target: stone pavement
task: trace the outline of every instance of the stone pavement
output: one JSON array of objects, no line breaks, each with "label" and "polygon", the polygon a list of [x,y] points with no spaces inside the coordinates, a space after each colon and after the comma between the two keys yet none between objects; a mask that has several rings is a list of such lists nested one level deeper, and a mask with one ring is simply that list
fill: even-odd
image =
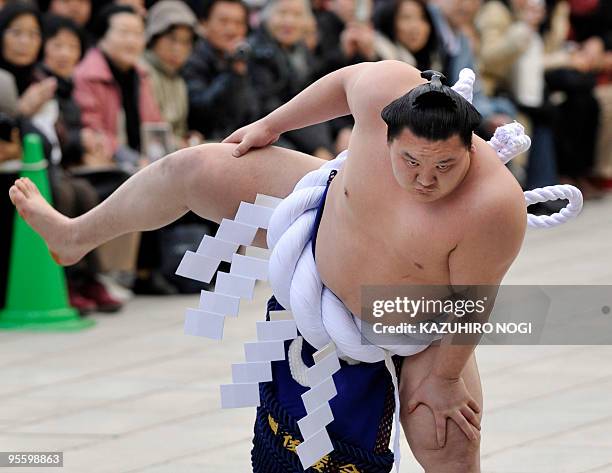
[{"label": "stone pavement", "polygon": [[[260,284],[254,302],[243,304],[239,319],[228,319],[223,342],[184,336],[182,330],[184,308],[197,305],[197,297],[135,298],[119,316],[95,316],[99,324],[91,330],[74,334],[45,334],[0,332],[0,451],[64,450],[65,468],[65,472],[242,473],[250,471],[250,443],[255,409],[220,410],[219,384],[231,382],[231,363],[243,361],[243,341],[255,340],[255,321],[261,319],[270,289]],[[612,473],[612,346],[480,347],[477,351],[485,398],[482,455],[483,473]],[[522,253],[506,278],[506,284],[612,284],[612,199],[588,205],[580,219],[554,230],[529,230]],[[421,472],[404,440],[402,472]],[[46,470],[23,468],[19,472]]]}]

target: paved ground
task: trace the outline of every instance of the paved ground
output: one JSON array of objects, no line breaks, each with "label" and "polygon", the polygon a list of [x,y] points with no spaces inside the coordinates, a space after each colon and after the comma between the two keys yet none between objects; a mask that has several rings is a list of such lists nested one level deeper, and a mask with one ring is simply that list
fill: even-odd
[{"label": "paved ground", "polygon": [[[64,450],[66,472],[247,473],[254,409],[220,410],[218,384],[231,382],[230,364],[242,360],[242,342],[254,339],[254,321],[260,319],[269,289],[261,285],[253,302],[244,305],[239,319],[227,320],[225,341],[219,343],[182,335],[183,309],[197,304],[196,296],[159,299],[137,298],[117,317],[97,317],[97,327],[79,334],[41,334],[0,332],[0,451]],[[477,352],[485,393],[482,459],[484,473],[561,473],[612,472],[612,347],[551,346],[547,347],[478,347]],[[529,231],[522,253],[504,282],[511,284],[612,284],[612,199],[589,205],[579,220],[556,230]],[[420,472],[404,441],[402,472]]]}]

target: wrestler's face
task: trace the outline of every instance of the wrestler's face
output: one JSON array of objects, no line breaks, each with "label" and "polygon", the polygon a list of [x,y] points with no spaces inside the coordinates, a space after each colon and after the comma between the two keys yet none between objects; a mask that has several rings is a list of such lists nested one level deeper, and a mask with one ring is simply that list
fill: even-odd
[{"label": "wrestler's face", "polygon": [[440,199],[450,194],[461,182],[466,174],[470,164],[470,155],[474,148],[466,148],[458,135],[454,135],[445,140],[432,141],[415,135],[407,128],[389,143],[391,163],[395,178],[400,186],[407,191],[416,200],[422,202],[432,202]]}]

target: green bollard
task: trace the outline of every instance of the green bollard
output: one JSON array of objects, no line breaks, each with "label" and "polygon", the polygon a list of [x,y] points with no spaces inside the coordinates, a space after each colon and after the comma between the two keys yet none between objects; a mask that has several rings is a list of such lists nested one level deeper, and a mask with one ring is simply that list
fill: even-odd
[{"label": "green bollard", "polygon": [[[44,240],[15,212],[15,220],[8,277],[5,308],[0,311],[0,329],[44,331],[75,331],[95,325],[93,320],[80,318],[78,311],[68,305],[67,287],[63,269],[53,260]],[[23,148],[23,168],[19,176],[29,178],[38,188],[45,199],[51,203],[51,195],[41,139],[38,135],[29,134],[24,137]]]}]

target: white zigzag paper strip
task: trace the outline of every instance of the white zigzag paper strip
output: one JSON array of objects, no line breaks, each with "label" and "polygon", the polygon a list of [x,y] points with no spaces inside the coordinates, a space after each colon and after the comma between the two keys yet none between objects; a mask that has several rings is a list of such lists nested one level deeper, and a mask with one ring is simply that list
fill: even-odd
[{"label": "white zigzag paper strip", "polygon": [[235,218],[235,221],[265,229],[268,229],[268,224],[274,210],[273,208],[252,204],[245,202],[241,202]]},{"label": "white zigzag paper strip", "polygon": [[330,343],[326,345],[319,350],[314,353],[313,354],[313,358],[315,363],[319,363],[322,359],[330,355],[336,351],[336,345],[332,342],[330,342]]},{"label": "white zigzag paper strip", "polygon": [[209,283],[214,275],[220,263],[220,259],[215,259],[189,251],[187,251],[184,256],[176,271],[177,275],[202,282]]},{"label": "white zigzag paper strip", "polygon": [[209,235],[205,235],[202,240],[198,248],[196,253],[215,259],[220,259],[221,261],[230,262],[233,255],[239,249],[239,244],[223,240]]},{"label": "white zigzag paper strip", "polygon": [[268,277],[268,263],[266,260],[235,254],[232,259],[232,263],[230,269],[230,274],[235,274],[240,276],[254,278],[260,280],[266,281]]},{"label": "white zigzag paper strip", "polygon": [[304,469],[307,469],[323,457],[328,454],[334,449],[330,438],[325,428],[323,428],[311,437],[307,439],[296,447],[296,451],[300,459],[302,465]]},{"label": "white zigzag paper strip", "polygon": [[256,280],[254,279],[218,271],[217,276],[215,290],[216,293],[252,300]]},{"label": "white zigzag paper strip", "polygon": [[234,317],[238,315],[239,309],[240,298],[232,296],[203,290],[201,292],[199,308],[203,310],[216,313],[227,316],[232,316]]},{"label": "white zigzag paper strip", "polygon": [[280,361],[285,359],[284,341],[249,342],[244,344],[245,356],[247,362],[266,361]]},{"label": "white zigzag paper strip", "polygon": [[185,324],[184,326],[185,334],[195,336],[205,337],[212,339],[221,340],[223,336],[224,323],[225,317],[219,314],[196,309],[187,309],[185,316]]},{"label": "white zigzag paper strip", "polygon": [[332,341],[313,354],[315,364],[306,370],[306,377],[309,381],[311,388],[301,396],[307,413],[305,417],[298,421],[299,430],[305,440],[296,450],[304,469],[308,468],[321,458],[331,452],[333,448],[326,429],[327,425],[333,421],[333,415],[328,401],[338,394],[332,376],[340,367],[335,345]]},{"label": "white zigzag paper strip", "polygon": [[309,414],[317,409],[322,405],[328,403],[333,397],[337,395],[337,391],[332,377],[328,377],[324,381],[308,390],[301,396],[307,413]]},{"label": "white zigzag paper strip", "polygon": [[262,194],[257,194],[254,204],[268,207],[274,209],[281,203],[283,199]]},{"label": "white zigzag paper strip", "polygon": [[235,383],[244,383],[265,382],[272,381],[271,362],[247,362],[245,363],[236,363],[232,364],[232,381]]},{"label": "white zigzag paper strip", "polygon": [[256,322],[257,338],[258,341],[289,340],[291,340],[297,337],[297,328],[294,320],[282,320],[278,321],[260,321]]},{"label": "white zigzag paper strip", "polygon": [[239,244],[239,245],[248,246],[253,242],[258,228],[253,226],[227,219],[223,219],[215,236],[217,238],[226,241]]},{"label": "white zigzag paper strip", "polygon": [[315,386],[322,382],[340,369],[340,365],[337,353],[335,351],[322,359],[306,370],[306,378],[310,386]]},{"label": "white zigzag paper strip", "polygon": [[[215,237],[204,236],[196,253],[187,251],[177,270],[177,274],[205,282],[210,282],[221,261],[231,262],[230,273],[218,272],[215,292],[201,291],[200,309],[188,309],[185,319],[185,333],[217,339],[222,339],[225,316],[238,316],[241,298],[252,299],[256,280],[267,280],[269,250],[250,247],[259,228],[267,228],[273,210],[283,199],[258,194],[255,204],[241,203],[235,220],[223,219]],[[256,407],[260,405],[259,382],[272,381],[271,361],[285,359],[284,340],[294,338],[297,334],[297,329],[289,311],[278,311],[275,315],[280,320],[257,325],[258,341],[244,343],[246,363],[232,364],[232,384],[220,385],[222,408]],[[240,245],[246,246],[248,256],[235,254]],[[313,416],[304,422],[313,430],[317,419]],[[328,415],[319,419],[319,423],[324,422]],[[321,436],[319,443],[326,440]],[[316,446],[317,438],[311,443]]]},{"label": "white zigzag paper strip", "polygon": [[330,405],[326,402],[319,407],[308,414],[297,422],[300,432],[305,440],[315,435],[320,430],[324,428],[334,420]]},{"label": "white zigzag paper strip", "polygon": [[237,383],[233,384],[220,385],[221,393],[221,408],[228,408],[255,407],[260,406],[259,383]]}]

